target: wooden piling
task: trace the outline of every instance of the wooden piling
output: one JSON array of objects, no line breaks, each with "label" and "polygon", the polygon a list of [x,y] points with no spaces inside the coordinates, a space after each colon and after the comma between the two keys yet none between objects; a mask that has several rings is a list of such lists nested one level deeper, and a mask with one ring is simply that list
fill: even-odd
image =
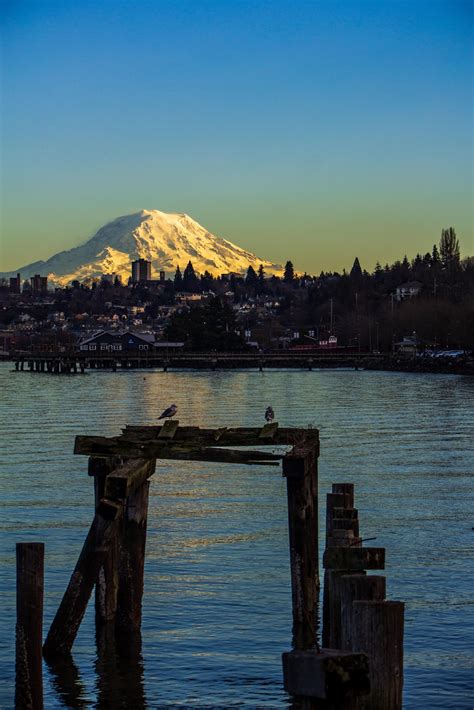
[{"label": "wooden piling", "polygon": [[317,454],[314,446],[303,449],[296,448],[283,459],[283,475],[287,480],[288,513],[293,617],[293,634],[294,648],[298,650],[308,649],[317,644],[315,613],[318,599],[319,581],[318,558],[317,483]]},{"label": "wooden piling", "polygon": [[17,585],[16,662],[15,705],[16,710],[43,710],[42,651],[43,600],[44,592],[44,543],[17,543],[16,547]]},{"label": "wooden piling", "polygon": [[366,572],[354,571],[347,569],[326,569],[324,576],[323,626],[322,635],[322,641],[323,647],[334,649],[341,649],[341,613],[340,578],[355,575],[360,576],[364,576]]},{"label": "wooden piling", "polygon": [[369,657],[369,669],[371,693],[363,703],[364,710],[401,710],[402,706],[403,672],[403,647],[404,603],[396,601],[366,601],[358,600],[353,602],[351,617],[353,650],[367,653]]},{"label": "wooden piling", "polygon": [[122,526],[119,553],[118,585],[116,626],[119,631],[138,631],[141,626],[143,589],[144,589],[144,569],[149,492],[150,481],[146,481],[127,496]]},{"label": "wooden piling", "polygon": [[354,483],[332,483],[332,494],[345,494],[345,507],[350,508],[354,508]]},{"label": "wooden piling", "polygon": [[108,545],[115,534],[122,514],[122,506],[118,503],[102,500],[98,508],[67,588],[49,631],[43,649],[44,655],[50,657],[69,652],[73,644],[88,603],[92,590],[108,552]]},{"label": "wooden piling", "polygon": [[326,495],[326,545],[328,544],[328,540],[332,537],[333,527],[333,522],[335,515],[335,509],[353,509],[353,495],[348,494],[345,492],[333,492]]},{"label": "wooden piling", "polygon": [[340,575],[337,580],[337,594],[339,598],[340,606],[340,624],[341,628],[340,643],[340,648],[346,650],[352,650],[352,606],[354,601],[364,600],[369,601],[381,601],[385,600],[386,588],[386,577],[379,575],[367,575],[364,573],[354,573],[350,575]]},{"label": "wooden piling", "polygon": [[[115,621],[117,605],[118,581],[119,542],[120,534],[120,523],[111,538],[108,547],[108,553],[105,557],[97,575],[95,586],[95,618],[97,626]],[[94,474],[95,511],[99,508],[100,502],[104,496],[107,471],[114,469],[114,459],[91,459],[89,461],[89,472],[94,469],[102,472]],[[99,547],[101,540],[96,540]]]}]

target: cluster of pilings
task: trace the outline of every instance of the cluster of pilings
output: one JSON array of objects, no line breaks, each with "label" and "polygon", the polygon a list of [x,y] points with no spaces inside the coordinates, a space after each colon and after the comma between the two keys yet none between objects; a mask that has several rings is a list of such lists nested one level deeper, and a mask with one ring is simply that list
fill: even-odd
[{"label": "cluster of pilings", "polygon": [[96,588],[95,607],[97,629],[106,625],[122,638],[126,637],[131,644],[135,633],[140,633],[141,621],[145,549],[148,503],[149,478],[154,472],[155,460],[135,460],[123,463],[118,458],[89,459],[89,475],[94,476],[95,502],[95,515],[67,588],[42,647],[44,543],[18,543],[17,548],[17,608],[15,709],[43,710],[43,693],[41,667],[42,655],[53,665],[58,659],[68,658],[94,587]]},{"label": "cluster of pilings", "polygon": [[[327,499],[326,546],[324,557],[323,649],[318,641],[319,568],[318,559],[318,475],[319,437],[318,430],[281,428],[274,422],[261,428],[217,428],[180,427],[175,419],[157,427],[126,427],[119,437],[76,436],[75,453],[89,456],[88,474],[94,478],[95,515],[68,585],[42,647],[44,545],[40,543],[19,543],[17,556],[16,709],[43,710],[41,669],[42,653],[49,663],[69,656],[94,586],[96,590],[96,623],[98,631],[107,629],[106,636],[131,640],[140,631],[141,621],[149,481],[155,470],[156,459],[191,460],[240,464],[278,466],[280,461],[287,486],[288,519],[294,650],[283,654],[284,685],[287,691],[297,697],[302,710],[317,708],[345,710],[401,710],[403,643],[403,603],[385,601],[385,577],[367,575],[366,570],[384,569],[385,549],[362,547],[353,484],[335,484]],[[292,446],[290,451],[278,453],[266,447]],[[258,451],[247,449],[259,445]]]},{"label": "cluster of pilings", "polygon": [[31,372],[55,374],[85,374],[85,361],[72,358],[52,358],[30,359],[21,359],[15,360],[15,371],[25,371],[26,364],[26,371]]},{"label": "cluster of pilings", "polygon": [[350,483],[332,484],[332,492],[327,495],[326,522],[326,547],[323,558],[324,574],[322,648],[318,646],[283,654],[285,688],[300,699],[302,709],[333,708],[339,710],[400,710],[402,706],[404,603],[385,600],[386,577],[367,574],[367,570],[379,570],[385,567],[385,548],[363,547],[359,529],[358,511],[354,506],[354,485]]}]

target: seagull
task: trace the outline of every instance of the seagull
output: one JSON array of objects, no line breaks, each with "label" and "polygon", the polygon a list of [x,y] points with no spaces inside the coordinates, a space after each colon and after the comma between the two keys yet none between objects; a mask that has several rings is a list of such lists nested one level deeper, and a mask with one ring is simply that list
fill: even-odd
[{"label": "seagull", "polygon": [[265,412],[265,420],[268,422],[272,422],[274,419],[275,415],[272,406],[268,406]]},{"label": "seagull", "polygon": [[171,406],[164,410],[160,416],[159,415],[158,419],[162,419],[166,418],[170,419],[176,414],[177,410],[177,406],[176,404],[172,404]]}]

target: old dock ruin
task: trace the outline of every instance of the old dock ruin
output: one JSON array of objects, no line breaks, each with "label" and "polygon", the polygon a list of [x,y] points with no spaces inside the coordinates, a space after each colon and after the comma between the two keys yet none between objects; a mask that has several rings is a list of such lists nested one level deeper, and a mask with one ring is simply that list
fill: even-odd
[{"label": "old dock ruin", "polygon": [[149,487],[158,459],[280,466],[287,489],[290,577],[291,581],[293,650],[283,653],[284,688],[299,700],[301,708],[339,708],[343,710],[398,710],[401,706],[403,671],[403,603],[385,601],[385,577],[368,575],[365,571],[384,569],[385,549],[362,547],[357,510],[354,506],[354,484],[336,483],[327,498],[326,545],[323,558],[324,576],[322,645],[318,635],[318,609],[320,590],[318,545],[318,476],[319,432],[315,429],[279,427],[277,422],[254,428],[218,428],[180,427],[178,421],[167,420],[162,426],[128,426],[116,437],[76,436],[74,454],[88,456],[88,473],[94,483],[95,507],[92,523],[43,646],[42,633],[44,546],[39,543],[22,543],[17,546],[17,603],[16,708],[43,708],[41,667],[42,653],[50,664],[69,656],[94,587],[97,630],[106,629],[108,635],[131,639],[141,626]]}]

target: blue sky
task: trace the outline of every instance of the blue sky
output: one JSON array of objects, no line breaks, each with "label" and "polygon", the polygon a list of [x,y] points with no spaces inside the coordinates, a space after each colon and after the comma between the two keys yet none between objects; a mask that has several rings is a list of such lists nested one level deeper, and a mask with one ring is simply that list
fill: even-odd
[{"label": "blue sky", "polygon": [[314,272],[350,267],[356,254],[365,268],[430,249],[444,227],[455,226],[464,254],[472,254],[472,3],[459,1],[365,2],[122,2],[39,2],[4,2],[0,4],[2,31],[2,248],[0,269],[9,270],[83,242],[108,220],[145,208],[188,213],[213,232],[274,261],[293,260],[297,268]]}]

